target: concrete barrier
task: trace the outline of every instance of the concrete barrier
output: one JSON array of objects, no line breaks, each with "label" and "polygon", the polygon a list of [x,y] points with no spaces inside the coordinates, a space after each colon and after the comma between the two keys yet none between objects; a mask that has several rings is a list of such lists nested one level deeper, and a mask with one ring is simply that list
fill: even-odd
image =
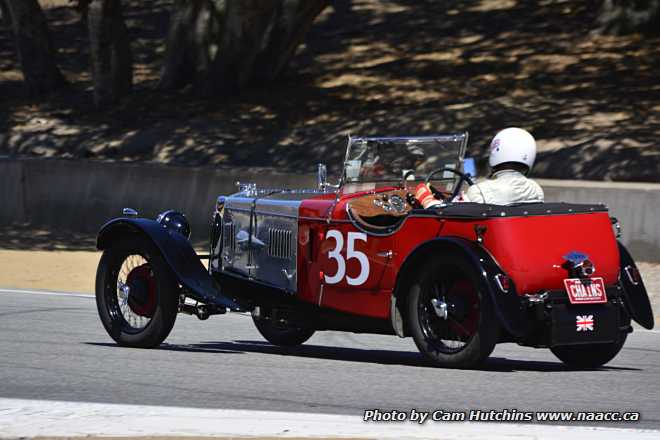
[{"label": "concrete barrier", "polygon": [[199,241],[207,237],[211,213],[218,195],[235,192],[237,180],[257,182],[260,187],[297,187],[314,185],[314,176],[301,176],[278,173],[272,170],[246,168],[239,171],[213,168],[167,166],[154,164],[112,163],[85,161],[24,159],[15,160],[0,160],[0,201],[2,205],[0,220],[1,224],[28,223],[37,227],[56,228],[78,232],[95,233],[108,219],[119,216],[123,207],[136,208],[142,216],[153,217],[166,209],[175,209],[185,213],[189,219],[193,232],[193,240]]},{"label": "concrete barrier", "polygon": [[[236,180],[253,181],[263,187],[278,187],[301,188],[315,186],[315,175],[282,174],[270,169],[224,169],[205,167],[186,167],[151,164],[35,159],[1,159],[0,164],[0,224],[29,223],[37,227],[52,228],[94,234],[105,221],[120,214],[123,207],[134,207],[142,215],[153,217],[165,209],[177,209],[188,215],[193,231],[193,241],[206,240],[211,213],[217,196],[234,192]],[[545,191],[547,201],[586,202],[602,202],[609,206],[612,215],[620,220],[623,230],[622,240],[638,260],[660,261],[660,184],[545,180],[539,180]]]}]

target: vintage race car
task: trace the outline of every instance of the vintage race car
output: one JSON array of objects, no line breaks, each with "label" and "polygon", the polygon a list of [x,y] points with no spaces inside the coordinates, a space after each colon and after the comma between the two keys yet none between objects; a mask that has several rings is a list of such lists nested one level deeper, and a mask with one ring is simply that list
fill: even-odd
[{"label": "vintage race car", "polygon": [[[328,184],[324,166],[319,166],[318,187],[310,189],[267,189],[244,183],[236,194],[218,197],[213,212],[209,255],[197,255],[189,241],[190,228],[183,214],[168,210],[155,219],[139,218],[132,208],[103,226],[98,236],[98,248],[103,251],[96,278],[96,297],[100,318],[109,335],[120,345],[155,348],[169,335],[178,313],[193,314],[202,319],[229,311],[250,312],[258,330],[270,343],[286,347],[302,344],[316,331],[331,330],[411,336],[421,352],[437,366],[473,367],[488,357],[497,343],[514,342],[524,346],[550,349],[561,361],[576,367],[595,368],[608,362],[619,352],[632,329],[631,318],[645,328],[653,328],[654,320],[646,289],[632,257],[616,238],[619,225],[603,204],[533,203],[507,206],[456,202],[465,186],[473,184],[470,176],[462,172],[467,132],[427,137],[349,138],[343,172],[337,185]],[[413,194],[421,182],[429,183],[441,204],[424,210]]]}]

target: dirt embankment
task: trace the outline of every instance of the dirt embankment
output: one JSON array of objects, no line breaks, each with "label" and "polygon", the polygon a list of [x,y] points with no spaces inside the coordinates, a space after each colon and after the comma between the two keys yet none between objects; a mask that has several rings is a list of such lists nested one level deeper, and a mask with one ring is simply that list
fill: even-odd
[{"label": "dirt embankment", "polygon": [[344,156],[345,134],[384,135],[424,134],[468,130],[472,136],[468,154],[484,159],[489,139],[498,129],[515,124],[531,130],[540,141],[536,177],[660,181],[660,84],[656,78],[660,67],[660,37],[606,37],[593,35],[597,10],[590,1],[529,2],[502,0],[462,0],[442,3],[435,0],[357,0],[336,2],[321,15],[285,77],[275,84],[256,86],[238,96],[213,99],[198,96],[191,90],[163,94],[156,89],[164,47],[171,0],[126,0],[124,4],[135,60],[135,93],[120,106],[103,112],[92,108],[86,35],[75,12],[65,0],[47,0],[47,14],[61,66],[72,87],[42,102],[25,98],[9,26],[0,27],[0,154],[46,157],[76,157],[102,160],[149,161],[197,165],[265,165],[296,171],[312,172],[317,161],[325,160],[335,172]]}]

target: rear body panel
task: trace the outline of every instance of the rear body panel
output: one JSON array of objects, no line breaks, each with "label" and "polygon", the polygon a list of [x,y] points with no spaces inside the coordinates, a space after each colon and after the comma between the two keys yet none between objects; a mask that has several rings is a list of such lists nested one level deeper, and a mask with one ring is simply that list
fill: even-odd
[{"label": "rear body panel", "polygon": [[612,285],[617,282],[619,267],[619,256],[616,242],[608,215],[604,211],[594,213],[502,218],[494,218],[483,221],[446,221],[441,235],[455,235],[471,239],[475,238],[474,226],[481,225],[487,228],[483,235],[483,244],[499,264],[514,281],[519,295],[534,293],[546,290],[564,289],[563,280],[570,277],[566,268],[561,266],[567,262],[565,256],[574,251],[578,251],[587,255],[596,268],[595,275],[603,278],[606,285]]}]

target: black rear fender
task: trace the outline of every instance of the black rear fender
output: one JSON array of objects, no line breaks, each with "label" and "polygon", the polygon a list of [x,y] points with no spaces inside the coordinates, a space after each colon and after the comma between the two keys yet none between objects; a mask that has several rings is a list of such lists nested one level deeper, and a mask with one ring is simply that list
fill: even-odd
[{"label": "black rear fender", "polygon": [[233,300],[221,294],[219,286],[207,271],[187,238],[176,232],[165,228],[154,220],[142,218],[116,218],[105,224],[98,233],[97,246],[98,250],[104,250],[121,239],[139,234],[148,237],[158,249],[175,277],[181,286],[185,287],[188,295],[194,299],[205,303],[219,305],[235,310],[241,309]]},{"label": "black rear fender", "polygon": [[625,247],[618,241],[620,256],[620,276],[626,307],[633,320],[645,328],[650,329],[654,328],[654,317],[648,294],[645,287],[641,276],[635,277],[639,272],[632,257]]},{"label": "black rear fender", "polygon": [[415,280],[415,269],[427,259],[439,253],[464,256],[473,266],[478,275],[481,289],[492,300],[498,320],[502,326],[508,333],[517,338],[521,337],[526,334],[529,328],[528,319],[512,282],[512,287],[507,293],[503,293],[497,286],[494,275],[506,273],[497,264],[486,250],[478,244],[458,237],[444,237],[429,241],[417,247],[405,260],[397,276],[396,287],[392,296],[391,313],[392,324],[398,336],[406,336],[408,333],[405,320],[405,315],[407,295]]}]

